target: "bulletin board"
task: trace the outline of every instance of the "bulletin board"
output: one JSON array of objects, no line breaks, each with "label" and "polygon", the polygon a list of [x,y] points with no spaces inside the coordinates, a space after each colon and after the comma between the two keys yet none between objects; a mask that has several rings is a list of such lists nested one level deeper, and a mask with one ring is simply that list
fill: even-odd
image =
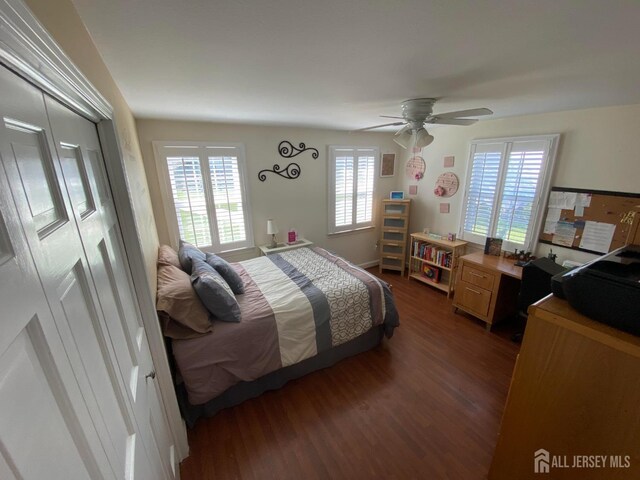
[{"label": "bulletin board", "polygon": [[630,243],[635,234],[640,222],[640,194],[556,187],[552,187],[547,204],[539,239],[542,243],[598,254],[604,254]]}]

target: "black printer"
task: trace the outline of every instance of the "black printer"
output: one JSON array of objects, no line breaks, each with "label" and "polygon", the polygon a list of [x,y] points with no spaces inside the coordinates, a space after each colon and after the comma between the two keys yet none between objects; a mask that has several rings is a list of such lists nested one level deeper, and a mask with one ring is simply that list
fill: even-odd
[{"label": "black printer", "polygon": [[555,295],[566,299],[574,309],[591,318],[632,334],[640,336],[640,246],[634,245],[629,245],[616,250],[582,266],[552,278],[552,290]]}]

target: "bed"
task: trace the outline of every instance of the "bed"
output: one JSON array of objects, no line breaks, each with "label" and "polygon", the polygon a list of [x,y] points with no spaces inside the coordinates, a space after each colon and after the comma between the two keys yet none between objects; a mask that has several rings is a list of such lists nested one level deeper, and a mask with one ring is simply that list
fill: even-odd
[{"label": "bed", "polygon": [[236,296],[241,312],[241,322],[213,322],[212,331],[194,338],[172,339],[170,347],[175,363],[178,398],[184,418],[190,427],[201,416],[210,416],[223,409],[259,395],[267,390],[279,388],[290,380],[331,365],[342,359],[378,346],[384,335],[389,339],[399,322],[389,285],[368,272],[325,250],[315,247],[298,249],[231,264],[243,280],[245,293]]}]

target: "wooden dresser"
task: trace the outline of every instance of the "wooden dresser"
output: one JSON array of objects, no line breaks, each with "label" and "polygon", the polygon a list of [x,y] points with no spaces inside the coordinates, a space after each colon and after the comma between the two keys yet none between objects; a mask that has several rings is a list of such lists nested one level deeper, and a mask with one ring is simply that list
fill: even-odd
[{"label": "wooden dresser", "polygon": [[[585,479],[640,479],[640,338],[592,320],[578,313],[565,301],[551,295],[530,307],[528,321],[520,354],[516,363],[498,440],[489,475],[489,480],[535,479],[540,478]],[[606,455],[606,468],[573,468],[575,455]],[[554,456],[569,467],[551,466],[547,475],[534,474],[534,457],[536,453],[547,456],[551,462]],[[611,463],[617,463],[620,467],[612,468]]]},{"label": "wooden dresser", "polygon": [[454,300],[453,305],[455,309],[460,309],[486,322],[486,327],[489,331],[491,326],[501,320],[517,313],[517,297],[520,287],[520,280],[522,276],[522,267],[514,266],[514,260],[496,256],[486,255],[481,252],[461,256],[456,279]]}]

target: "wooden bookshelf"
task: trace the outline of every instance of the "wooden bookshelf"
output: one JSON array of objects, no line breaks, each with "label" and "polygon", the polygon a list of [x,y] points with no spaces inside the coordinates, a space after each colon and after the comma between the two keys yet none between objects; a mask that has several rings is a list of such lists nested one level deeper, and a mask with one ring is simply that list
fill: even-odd
[{"label": "wooden bookshelf", "polygon": [[401,271],[401,275],[404,275],[406,260],[406,251],[411,199],[395,200],[386,199],[382,201],[382,220],[381,237],[379,242],[380,248],[379,271],[386,269]]},{"label": "wooden bookshelf", "polygon": [[[450,298],[454,290],[456,271],[459,257],[465,253],[467,242],[459,240],[451,241],[437,238],[421,233],[411,233],[410,238],[410,250],[408,279],[414,279],[445,292]],[[434,275],[431,279],[428,274]],[[425,266],[431,267],[429,270]]]}]

